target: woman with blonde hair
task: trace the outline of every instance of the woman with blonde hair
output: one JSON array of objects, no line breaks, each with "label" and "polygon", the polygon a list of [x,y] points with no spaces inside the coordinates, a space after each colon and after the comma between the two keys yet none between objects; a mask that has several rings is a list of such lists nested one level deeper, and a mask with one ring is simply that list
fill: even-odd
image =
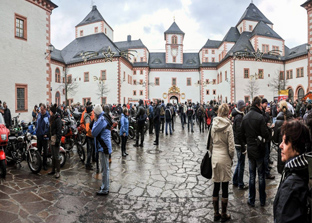
[{"label": "woman with blonde hair", "polygon": [[[228,188],[232,175],[231,169],[235,146],[232,125],[231,121],[228,119],[229,109],[228,105],[224,103],[218,109],[218,116],[214,118],[211,130],[211,138],[210,142],[209,149],[212,155],[212,179],[214,183],[213,196],[214,217],[214,221],[222,220],[220,221],[224,222],[230,220],[231,216],[227,214],[228,196]],[[219,211],[219,193],[221,183],[222,185],[222,197],[221,199],[222,211],[220,215]]]},{"label": "woman with blonde hair", "polygon": [[[292,113],[288,110],[287,103],[285,100],[281,101],[280,100],[278,110],[279,112],[277,116],[274,128],[274,133],[273,140],[276,144],[280,145],[280,144],[282,141],[282,137],[280,133],[281,132],[281,128],[284,122],[289,120],[293,118],[293,117]],[[278,161],[277,168],[279,173],[281,174],[284,168],[284,162],[282,162],[281,157],[281,150],[278,146],[278,156],[277,163]]]}]

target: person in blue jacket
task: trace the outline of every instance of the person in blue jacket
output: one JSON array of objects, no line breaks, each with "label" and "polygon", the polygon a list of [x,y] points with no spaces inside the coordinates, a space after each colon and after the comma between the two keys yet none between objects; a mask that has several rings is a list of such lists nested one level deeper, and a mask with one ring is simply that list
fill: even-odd
[{"label": "person in blue jacket", "polygon": [[125,157],[129,154],[126,151],[126,144],[129,132],[129,124],[128,115],[128,111],[126,108],[123,110],[123,114],[121,114],[121,118],[120,123],[121,127],[120,128],[120,135],[122,140],[121,141],[121,152],[123,157]]},{"label": "person in blue jacket", "polygon": [[94,111],[95,117],[94,119],[95,121],[92,128],[92,134],[94,137],[96,151],[97,151],[99,156],[101,165],[102,173],[102,184],[99,191],[98,190],[97,195],[108,195],[109,193],[109,156],[112,152],[111,138],[111,134],[110,127],[108,122],[104,116],[104,113],[102,107],[98,104],[94,107]]}]

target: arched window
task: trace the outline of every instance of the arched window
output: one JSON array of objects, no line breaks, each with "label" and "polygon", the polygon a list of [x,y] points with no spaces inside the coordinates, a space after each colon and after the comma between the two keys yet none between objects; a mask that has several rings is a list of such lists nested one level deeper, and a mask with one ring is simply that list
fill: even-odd
[{"label": "arched window", "polygon": [[304,95],[304,90],[301,88],[299,88],[298,91],[297,96],[298,94],[298,100],[302,100],[301,99]]},{"label": "arched window", "polygon": [[60,93],[57,91],[55,95],[55,102],[58,106],[60,103]]},{"label": "arched window", "polygon": [[55,81],[56,83],[60,83],[60,72],[59,68],[56,68],[55,73]]},{"label": "arched window", "polygon": [[172,44],[177,44],[177,36],[172,36]]},{"label": "arched window", "polygon": [[292,89],[290,87],[288,90],[288,97],[292,102],[294,99],[294,93]]}]

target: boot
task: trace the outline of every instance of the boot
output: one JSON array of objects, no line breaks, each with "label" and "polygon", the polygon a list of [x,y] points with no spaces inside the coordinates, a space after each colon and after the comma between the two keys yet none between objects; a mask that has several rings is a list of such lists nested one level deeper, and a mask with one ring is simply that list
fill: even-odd
[{"label": "boot", "polygon": [[221,218],[221,216],[219,212],[219,197],[213,197],[213,201],[214,215],[214,221],[219,221]]},{"label": "boot", "polygon": [[231,219],[231,215],[228,215],[227,212],[228,198],[223,198],[221,199],[222,209],[221,218],[221,222],[225,222]]},{"label": "boot", "polygon": [[56,160],[52,159],[52,168],[51,172],[48,173],[48,175],[54,175],[55,173],[55,161]]}]

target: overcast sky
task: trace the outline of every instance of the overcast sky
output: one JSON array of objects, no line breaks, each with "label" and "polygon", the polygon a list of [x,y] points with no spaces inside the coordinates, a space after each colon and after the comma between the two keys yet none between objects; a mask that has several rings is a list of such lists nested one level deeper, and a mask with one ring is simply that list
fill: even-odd
[{"label": "overcast sky", "polygon": [[[113,1],[109,0],[92,0],[108,24],[114,29],[114,41],[125,41],[129,33],[132,37],[132,40],[141,39],[151,52],[160,51],[164,51],[165,46],[164,37],[164,33],[170,26],[173,22],[174,16],[176,22],[180,28],[185,34],[184,45],[184,51],[198,52],[208,39],[221,40],[230,28],[235,26],[252,0],[145,0],[117,0]],[[306,0],[254,0],[253,2],[260,10],[274,25],[274,30],[285,40],[285,44],[290,48],[294,47],[307,42],[307,14],[305,9],[300,6]],[[62,49],[75,39],[75,26],[82,21],[91,10],[91,0],[51,0],[59,7],[54,9],[51,18],[51,42],[58,49]]]}]

